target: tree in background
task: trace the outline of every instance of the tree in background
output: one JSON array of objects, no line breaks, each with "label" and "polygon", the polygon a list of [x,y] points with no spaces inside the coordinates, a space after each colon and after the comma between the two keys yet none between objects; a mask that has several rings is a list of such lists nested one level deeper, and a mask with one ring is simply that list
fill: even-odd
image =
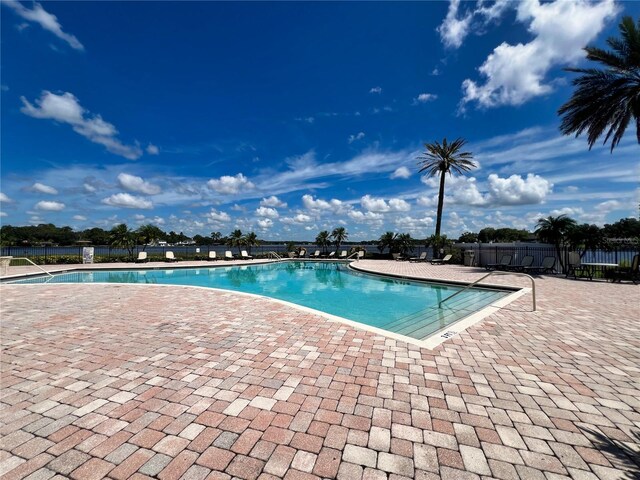
[{"label": "tree in background", "polygon": [[593,252],[599,249],[609,250],[609,245],[605,237],[603,229],[602,229],[595,225],[583,224],[571,227],[567,233],[567,242],[571,250],[578,251],[582,259],[588,250]]},{"label": "tree in background", "polygon": [[217,231],[215,232],[211,232],[211,241],[213,245],[215,245],[221,242],[222,238],[223,238],[221,233]]},{"label": "tree in background", "polygon": [[[435,236],[439,237],[441,232],[441,228],[445,186],[445,180],[446,174],[454,172],[461,175],[476,167],[471,153],[467,152],[461,151],[466,142],[463,138],[459,138],[449,144],[445,137],[441,145],[438,141],[431,143],[425,143],[426,152],[418,157],[419,172],[425,172],[428,176],[433,177],[439,175],[440,179]],[[438,255],[435,245],[433,253],[434,258]]]},{"label": "tree in background", "polygon": [[226,245],[232,247],[238,248],[238,253],[241,254],[241,248],[244,244],[244,238],[242,233],[240,229],[236,229],[231,233],[227,239]]},{"label": "tree in background", "polygon": [[389,248],[389,254],[393,254],[394,247],[396,244],[396,232],[388,231],[381,235],[377,243],[377,247],[381,254],[383,253],[385,248]]},{"label": "tree in background", "polygon": [[414,249],[414,241],[409,233],[402,233],[395,236],[394,242],[393,249],[399,253],[403,256],[408,256]]},{"label": "tree in background", "polygon": [[319,232],[315,240],[316,244],[323,249],[323,253],[327,254],[327,248],[330,244],[331,243],[330,239],[331,235],[328,231],[324,230],[324,231]]},{"label": "tree in background", "polygon": [[257,236],[254,232],[249,232],[251,233],[246,234],[244,238],[244,244],[247,248],[249,256],[250,254],[251,256],[251,248],[260,244],[260,242]]},{"label": "tree in background", "polygon": [[465,232],[463,233],[462,233],[458,240],[459,243],[474,243],[478,242],[479,235],[476,233],[469,232]]},{"label": "tree in background", "polygon": [[332,238],[337,250],[338,250],[343,242],[347,240],[348,236],[348,232],[347,234],[345,227],[338,227],[333,230],[331,234],[331,238]]},{"label": "tree in background", "polygon": [[560,107],[558,114],[563,117],[560,129],[564,135],[574,134],[578,136],[586,130],[590,150],[600,136],[605,135],[604,144],[611,138],[611,153],[621,140],[630,121],[635,120],[636,134],[637,140],[640,145],[640,18],[636,26],[632,17],[626,16],[619,25],[621,38],[610,37],[606,42],[612,50],[605,50],[594,47],[586,47],[587,59],[600,64],[605,69],[589,68],[569,68],[565,70],[582,74],[572,82],[576,89],[569,101]]},{"label": "tree in background", "polygon": [[112,228],[110,232],[110,246],[114,248],[126,249],[130,258],[133,259],[133,252],[136,245],[136,236],[135,232],[129,229],[127,225],[123,223]]},{"label": "tree in background", "polygon": [[142,246],[142,251],[145,251],[147,245],[155,243],[165,237],[165,233],[161,229],[156,226],[149,224],[143,225],[137,229],[135,233],[137,242]]},{"label": "tree in background", "polygon": [[546,218],[542,218],[538,220],[535,233],[540,241],[554,245],[556,253],[563,271],[564,271],[564,264],[561,252],[561,247],[566,243],[568,234],[571,229],[576,226],[576,221],[565,215],[561,215],[557,217],[550,216]]}]

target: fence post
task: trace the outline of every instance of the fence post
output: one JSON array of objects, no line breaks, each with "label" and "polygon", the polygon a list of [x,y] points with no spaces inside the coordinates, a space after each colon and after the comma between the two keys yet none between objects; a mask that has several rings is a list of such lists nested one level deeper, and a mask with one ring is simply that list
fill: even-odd
[{"label": "fence post", "polygon": [[45,262],[44,260],[45,265],[46,265],[48,261],[47,252],[47,247],[45,244],[44,249],[44,258]]}]

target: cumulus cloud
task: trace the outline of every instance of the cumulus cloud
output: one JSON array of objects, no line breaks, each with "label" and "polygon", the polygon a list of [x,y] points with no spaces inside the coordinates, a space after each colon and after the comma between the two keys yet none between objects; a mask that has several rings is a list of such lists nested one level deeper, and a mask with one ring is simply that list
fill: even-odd
[{"label": "cumulus cloud", "polygon": [[0,217],[6,217],[9,215],[6,212],[0,211]]},{"label": "cumulus cloud", "polygon": [[80,51],[84,50],[84,46],[80,42],[75,36],[64,32],[56,16],[44,10],[40,3],[34,2],[32,10],[26,7],[16,0],[2,0],[2,4],[14,10],[14,12],[27,21],[38,24],[44,29],[50,32],[67,43],[73,48]]},{"label": "cumulus cloud", "polygon": [[364,223],[369,224],[372,226],[382,226],[384,220],[384,216],[383,214],[370,211],[364,212],[357,210],[350,210],[347,214],[351,219],[358,223]]},{"label": "cumulus cloud", "polygon": [[404,179],[410,178],[411,174],[410,170],[407,167],[403,166],[398,168],[391,174],[390,178],[393,179],[399,178]]},{"label": "cumulus cloud", "polygon": [[264,230],[271,228],[273,226],[273,222],[272,220],[268,218],[263,218],[265,219],[259,219],[257,222],[258,227]]},{"label": "cumulus cloud", "polygon": [[256,209],[256,215],[260,217],[274,218],[278,218],[279,216],[278,211],[274,208],[266,207],[262,206]]},{"label": "cumulus cloud", "polygon": [[102,202],[107,205],[115,207],[138,209],[149,209],[153,208],[153,203],[144,197],[136,196],[126,193],[118,193],[103,199]]},{"label": "cumulus cloud", "polygon": [[525,179],[518,175],[513,175],[504,179],[495,174],[490,174],[488,178],[488,183],[489,193],[494,203],[502,205],[516,205],[535,204],[542,203],[547,195],[551,192],[553,185],[540,176],[529,173]]},{"label": "cumulus cloud", "polygon": [[159,147],[158,147],[155,145],[150,143],[146,148],[146,152],[151,155],[158,155],[159,153]]},{"label": "cumulus cloud", "polygon": [[263,198],[260,202],[260,206],[270,207],[275,208],[283,208],[287,207],[287,203],[282,201],[276,196],[270,196],[272,197]]},{"label": "cumulus cloud", "polygon": [[420,236],[426,234],[426,229],[433,225],[434,221],[432,217],[426,216],[422,218],[417,218],[409,216],[402,216],[404,217],[399,217],[394,220],[394,223],[398,229],[398,230],[406,232],[416,236]]},{"label": "cumulus cloud", "polygon": [[316,211],[332,211],[337,212],[341,210],[344,206],[343,202],[337,199],[332,199],[328,201],[320,199],[314,199],[313,195],[306,194],[302,198],[303,205],[306,209]]},{"label": "cumulus cloud", "polygon": [[365,210],[372,212],[390,212],[409,211],[411,208],[408,202],[401,199],[395,198],[390,199],[388,202],[381,198],[376,198],[369,195],[364,195],[361,199],[360,203]]},{"label": "cumulus cloud", "polygon": [[300,213],[292,217],[285,217],[281,219],[282,223],[291,225],[292,224],[300,224],[307,223],[313,221],[313,218],[308,215]]},{"label": "cumulus cloud", "polygon": [[92,193],[96,192],[97,188],[94,186],[88,183],[84,183],[83,185],[83,189],[88,193]]},{"label": "cumulus cloud", "polygon": [[205,216],[209,222],[209,223],[222,222],[227,222],[231,220],[231,218],[226,212],[220,211],[217,210],[212,208],[210,212],[206,213]]},{"label": "cumulus cloud", "polygon": [[0,202],[5,203],[11,203],[14,201],[4,193],[0,192]]},{"label": "cumulus cloud", "polygon": [[372,87],[369,91],[369,93],[374,94],[378,94],[382,93],[382,88],[378,86],[374,87]]},{"label": "cumulus cloud", "polygon": [[353,134],[349,136],[347,140],[349,144],[351,144],[356,141],[363,139],[365,137],[365,133],[364,132],[360,132],[354,135]]},{"label": "cumulus cloud", "polygon": [[117,178],[120,186],[126,190],[133,192],[142,193],[148,195],[155,195],[161,193],[162,189],[157,185],[152,184],[144,180],[140,177],[124,173],[120,173]]},{"label": "cumulus cloud", "polygon": [[427,103],[435,100],[439,97],[435,94],[426,93],[422,93],[413,99],[413,104],[415,105],[423,103]]},{"label": "cumulus cloud", "polygon": [[36,210],[47,211],[61,211],[65,208],[65,204],[60,202],[52,201],[39,201],[35,206]]},{"label": "cumulus cloud", "polygon": [[82,215],[75,215],[72,217],[74,220],[81,221],[86,221],[87,219],[88,218]]},{"label": "cumulus cloud", "polygon": [[242,191],[254,189],[255,185],[246,177],[241,173],[239,173],[234,176],[222,176],[218,179],[212,179],[207,182],[209,188],[221,194],[236,194]]},{"label": "cumulus cloud", "polygon": [[54,195],[58,194],[58,190],[53,187],[37,182],[30,187],[30,190],[35,192],[47,194]]},{"label": "cumulus cloud", "polygon": [[618,13],[618,8],[613,0],[604,0],[598,3],[587,2],[586,0],[566,1],[562,0],[542,4],[537,0],[529,0],[517,3],[517,21],[526,24],[529,31],[534,37],[530,42],[513,45],[504,42],[497,47],[493,51],[479,68],[480,73],[484,78],[484,83],[466,79],[462,85],[464,95],[460,107],[469,102],[476,102],[483,107],[494,107],[502,105],[519,105],[535,97],[549,93],[553,87],[546,80],[547,73],[555,66],[575,62],[584,57],[583,47],[590,43],[603,29],[606,23]]},{"label": "cumulus cloud", "polygon": [[43,119],[50,119],[54,121],[71,125],[74,131],[95,143],[102,145],[111,153],[122,156],[131,160],[136,160],[142,155],[142,151],[138,145],[125,145],[117,137],[118,132],[114,125],[103,120],[101,116],[92,114],[81,106],[77,98],[72,94],[68,92],[57,94],[44,90],[40,98],[35,100],[35,106],[24,97],[20,97],[23,104],[21,111],[25,114],[34,118]]}]

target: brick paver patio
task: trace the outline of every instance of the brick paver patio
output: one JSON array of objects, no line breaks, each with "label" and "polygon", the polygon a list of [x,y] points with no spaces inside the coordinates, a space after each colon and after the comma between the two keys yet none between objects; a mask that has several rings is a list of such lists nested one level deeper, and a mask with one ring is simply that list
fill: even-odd
[{"label": "brick paver patio", "polygon": [[[135,479],[275,478],[406,479],[627,479],[640,478],[640,333],[639,286],[568,280],[546,276],[537,280],[539,311],[532,313],[528,294],[433,350],[422,349],[265,299],[197,288],[136,285],[2,285],[0,475],[3,479],[92,478]],[[359,268],[423,277],[469,280],[480,277],[479,269],[397,262],[361,261]],[[495,281],[527,286],[523,279],[503,278]]]}]

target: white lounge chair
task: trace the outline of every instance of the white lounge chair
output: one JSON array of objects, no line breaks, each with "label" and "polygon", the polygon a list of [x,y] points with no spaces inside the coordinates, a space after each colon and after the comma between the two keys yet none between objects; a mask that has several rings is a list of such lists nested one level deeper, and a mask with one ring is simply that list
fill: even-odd
[{"label": "white lounge chair", "polygon": [[320,250],[316,250],[310,257],[317,258],[319,258],[321,254]]},{"label": "white lounge chair", "polygon": [[451,254],[447,254],[446,256],[441,259],[432,259],[431,262],[432,265],[442,265],[447,263],[451,260],[452,256]]},{"label": "white lounge chair", "polygon": [[214,261],[218,260],[217,254],[216,251],[209,251],[208,260]]},{"label": "white lounge chair", "polygon": [[333,251],[328,254],[328,258],[332,258],[335,257],[336,253],[336,251]]},{"label": "white lounge chair", "polygon": [[137,259],[135,260],[137,264],[138,263],[146,262],[148,261],[148,257],[147,252],[139,252],[138,255]]},{"label": "white lounge chair", "polygon": [[252,260],[253,258],[253,256],[249,255],[246,250],[242,250],[241,253],[241,258],[244,260]]},{"label": "white lounge chair", "polygon": [[347,250],[342,250],[340,253],[338,258],[342,259],[346,259],[348,257],[347,252],[348,254]]},{"label": "white lounge chair", "polygon": [[411,262],[419,262],[426,261],[427,259],[427,252],[422,252],[419,257],[412,257],[408,260]]},{"label": "white lounge chair", "polygon": [[225,251],[224,258],[226,260],[234,260],[233,255],[231,251]]},{"label": "white lounge chair", "polygon": [[175,256],[173,252],[174,251],[167,251],[165,254],[165,261],[170,262],[177,262],[178,260]]},{"label": "white lounge chair", "polygon": [[303,248],[299,250],[298,256],[299,258],[303,258],[305,257],[307,253],[306,249]]}]

